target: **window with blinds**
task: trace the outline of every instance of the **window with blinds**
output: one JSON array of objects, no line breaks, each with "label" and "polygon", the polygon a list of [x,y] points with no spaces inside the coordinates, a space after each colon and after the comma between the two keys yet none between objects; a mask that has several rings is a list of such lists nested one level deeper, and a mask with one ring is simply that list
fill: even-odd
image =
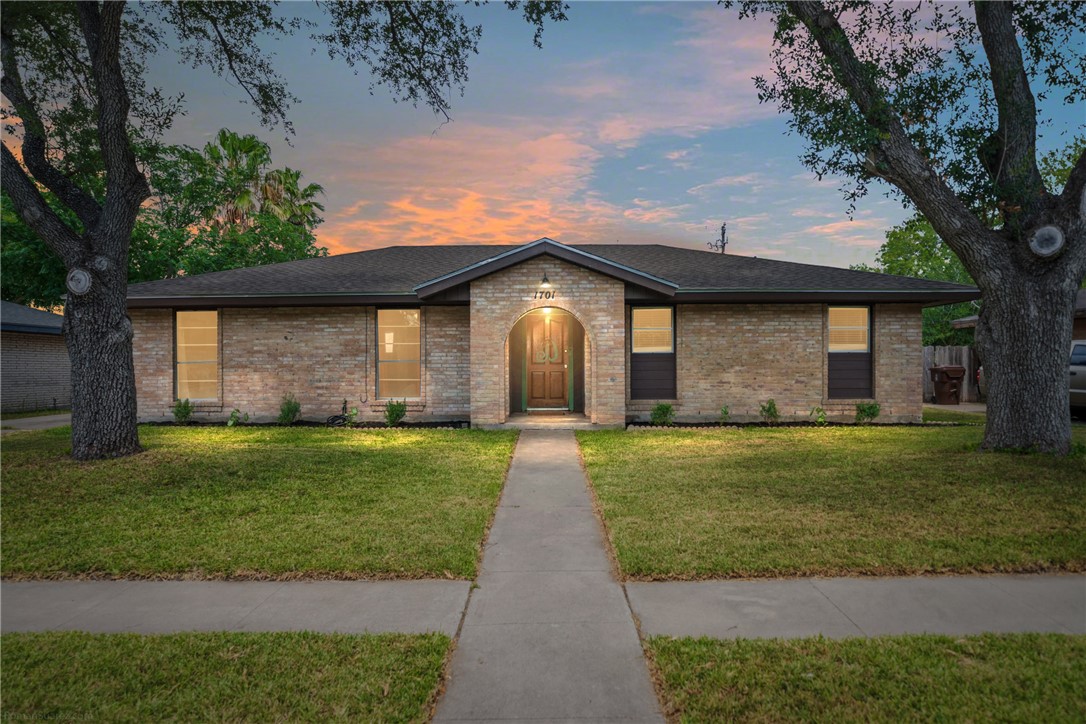
[{"label": "window with blinds", "polygon": [[829,307],[829,352],[869,352],[870,328],[869,324],[870,310],[866,307]]},{"label": "window with blinds", "polygon": [[649,353],[670,353],[674,352],[673,337],[672,308],[632,308],[632,352],[636,354]]},{"label": "window with blinds", "polygon": [[674,322],[674,309],[670,307],[635,307],[631,309],[630,324],[630,399],[647,400],[668,400],[676,398],[676,364]]},{"label": "window with blinds", "polygon": [[389,309],[377,311],[377,383],[377,395],[379,399],[419,398],[421,394],[421,317],[419,309]]},{"label": "window with blinds", "polygon": [[175,390],[177,399],[195,401],[216,401],[219,396],[219,324],[217,311],[177,311],[175,317]]},{"label": "window with blinds", "polygon": [[827,381],[828,397],[836,399],[871,399],[873,395],[873,357],[871,353],[871,309],[867,307],[828,307],[828,377]]}]

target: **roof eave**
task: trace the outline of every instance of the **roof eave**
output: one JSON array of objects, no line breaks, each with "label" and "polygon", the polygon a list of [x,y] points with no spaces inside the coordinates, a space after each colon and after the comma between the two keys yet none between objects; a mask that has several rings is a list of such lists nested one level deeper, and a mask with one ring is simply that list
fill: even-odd
[{"label": "roof eave", "polygon": [[418,296],[412,292],[352,293],[319,294],[297,293],[220,295],[179,295],[131,296],[127,298],[127,305],[129,309],[146,308],[191,308],[304,306],[353,306],[418,303]]},{"label": "roof eave", "polygon": [[678,289],[675,295],[675,302],[713,302],[730,303],[753,302],[841,302],[918,303],[929,306],[970,301],[980,297],[979,290],[966,288],[942,290],[927,289],[923,290],[849,290],[827,289],[768,289],[747,288],[743,289]]},{"label": "roof eave", "polygon": [[59,336],[63,335],[63,331],[61,327],[12,323],[4,323],[0,325],[0,331],[9,332],[15,332],[31,334],[38,334]]}]

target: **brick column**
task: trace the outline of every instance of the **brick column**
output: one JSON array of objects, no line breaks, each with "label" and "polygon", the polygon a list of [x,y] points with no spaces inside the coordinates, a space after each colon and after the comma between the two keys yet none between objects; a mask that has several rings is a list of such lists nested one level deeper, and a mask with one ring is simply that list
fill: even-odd
[{"label": "brick column", "polygon": [[[508,334],[517,320],[531,310],[544,307],[562,309],[572,314],[585,327],[585,412],[592,422],[605,425],[625,422],[625,352],[624,283],[551,257],[539,257],[471,282],[470,403],[472,424],[477,425],[499,424],[506,420],[508,412]],[[533,299],[545,273],[556,296],[549,300]]]}]

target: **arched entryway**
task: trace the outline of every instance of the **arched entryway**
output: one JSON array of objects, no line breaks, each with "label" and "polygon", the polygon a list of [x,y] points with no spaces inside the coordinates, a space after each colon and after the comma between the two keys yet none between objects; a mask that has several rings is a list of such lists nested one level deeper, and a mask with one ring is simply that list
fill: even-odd
[{"label": "arched entryway", "polygon": [[585,380],[586,334],[583,326],[574,315],[563,309],[555,307],[542,307],[526,313],[514,325],[508,337],[509,383],[509,412],[552,414],[564,412],[584,413],[585,409]]}]

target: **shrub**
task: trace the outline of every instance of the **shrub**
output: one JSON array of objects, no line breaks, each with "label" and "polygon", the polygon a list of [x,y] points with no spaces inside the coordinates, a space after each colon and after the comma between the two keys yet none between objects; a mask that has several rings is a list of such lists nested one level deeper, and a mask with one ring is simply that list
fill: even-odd
[{"label": "shrub", "polygon": [[301,410],[301,404],[297,400],[292,393],[288,393],[281,399],[280,412],[277,420],[280,425],[289,425],[295,422],[299,418]]},{"label": "shrub", "polygon": [[774,424],[779,421],[780,415],[775,400],[771,398],[764,404],[760,405],[760,414],[764,422],[768,424]]},{"label": "shrub", "polygon": [[672,426],[674,423],[674,414],[673,405],[666,403],[660,403],[653,408],[650,414],[650,418],[653,425],[658,426]]},{"label": "shrub", "polygon": [[818,426],[825,426],[827,423],[827,416],[825,411],[821,406],[816,406],[811,411],[810,416],[815,418],[815,424]]},{"label": "shrub", "polygon": [[856,406],[856,422],[863,424],[874,420],[880,415],[880,405],[875,401],[870,403],[858,403]]},{"label": "shrub", "polygon": [[354,407],[348,409],[348,400],[344,399],[342,403],[342,410],[341,414],[344,419],[347,426],[354,425],[357,419],[358,413],[358,408]]},{"label": "shrub", "polygon": [[721,407],[720,412],[720,421],[721,425],[726,425],[728,421],[730,416],[730,411],[727,405]]},{"label": "shrub", "polygon": [[173,407],[172,412],[175,422],[179,424],[185,424],[189,422],[196,406],[187,399],[178,399]]},{"label": "shrub", "polygon": [[231,411],[227,423],[228,428],[248,423],[249,419],[249,413],[242,413],[237,407]]},{"label": "shrub", "polygon": [[385,422],[386,426],[391,427],[396,425],[402,421],[405,417],[407,412],[407,405],[406,400],[398,402],[390,399],[385,408]]}]

